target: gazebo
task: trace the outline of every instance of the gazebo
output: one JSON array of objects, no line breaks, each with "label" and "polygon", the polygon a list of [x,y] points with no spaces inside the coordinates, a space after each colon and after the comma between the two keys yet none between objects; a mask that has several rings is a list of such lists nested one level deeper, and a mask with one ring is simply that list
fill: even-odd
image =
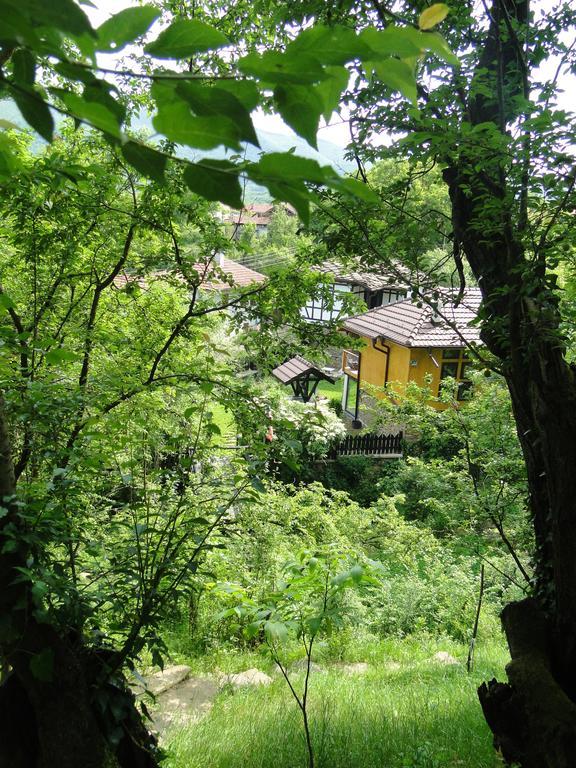
[{"label": "gazebo", "polygon": [[315,392],[320,381],[325,380],[333,384],[335,383],[335,379],[326,374],[319,368],[315,366],[300,356],[297,355],[276,368],[272,371],[272,375],[282,383],[291,386],[295,396],[301,398],[304,402],[308,402]]}]

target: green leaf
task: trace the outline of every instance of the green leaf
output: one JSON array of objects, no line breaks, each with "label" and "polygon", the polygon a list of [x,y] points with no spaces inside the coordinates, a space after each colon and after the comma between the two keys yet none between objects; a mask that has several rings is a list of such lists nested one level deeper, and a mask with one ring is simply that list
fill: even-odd
[{"label": "green leaf", "polygon": [[404,62],[398,59],[390,58],[382,62],[372,62],[373,69],[380,80],[394,90],[398,91],[415,105],[417,102],[417,94],[416,81],[413,69]]},{"label": "green leaf", "polygon": [[52,91],[58,95],[68,109],[72,116],[81,120],[117,138],[121,137],[120,125],[122,121],[119,117],[118,111],[114,108],[112,109],[100,101],[93,100],[89,100],[75,93],[61,89],[52,89]]},{"label": "green leaf", "polygon": [[449,12],[449,7],[443,3],[436,3],[425,9],[420,15],[418,25],[421,30],[430,30],[446,18]]},{"label": "green leaf", "polygon": [[319,123],[319,119],[324,110],[324,99],[313,86],[291,85],[283,84],[276,87],[274,91],[274,98],[277,109],[284,121],[299,135],[305,139],[313,147],[317,150],[317,134]]},{"label": "green leaf", "polygon": [[[10,309],[14,307],[14,302],[8,294],[2,292],[0,295],[0,307],[6,309]],[[1,149],[1,144],[0,147]]]},{"label": "green leaf", "polygon": [[380,56],[396,56],[402,59],[418,58],[423,55],[426,51],[430,51],[449,63],[458,64],[458,59],[451,51],[445,40],[440,34],[433,32],[423,32],[411,27],[400,28],[390,27],[383,31],[371,29],[366,29],[362,33],[370,47]]},{"label": "green leaf", "polygon": [[331,67],[326,67],[326,71],[329,77],[316,86],[316,91],[322,99],[323,103],[323,116],[326,123],[329,122],[333,112],[337,109],[340,103],[342,93],[346,88],[348,84],[350,76],[348,70],[344,67]]},{"label": "green leaf", "polygon": [[[260,183],[267,187],[271,194],[275,199],[290,203],[294,207],[305,226],[309,226],[310,220],[310,201],[313,197],[311,193],[306,189],[304,185],[298,186],[294,184],[279,182],[275,182],[263,180]],[[296,471],[298,469],[298,465],[287,457],[282,460],[290,468]]]},{"label": "green leaf", "polygon": [[[367,28],[361,32],[360,37],[372,51],[380,57],[396,56],[400,58],[408,58],[420,55],[422,49],[422,45],[418,43],[418,35],[423,34],[414,29],[402,28],[390,26],[383,30],[379,30],[372,28]],[[370,56],[362,61],[373,60],[373,56]],[[411,32],[415,32],[416,40],[411,33]]]},{"label": "green leaf", "polygon": [[357,564],[351,568],[350,573],[352,579],[355,583],[359,583],[362,579],[364,574],[364,568],[360,565]]},{"label": "green leaf", "polygon": [[40,653],[33,655],[29,663],[30,670],[35,678],[43,682],[51,682],[53,678],[54,658],[54,651],[50,648],[45,648]]},{"label": "green leaf", "polygon": [[247,639],[252,639],[258,635],[262,626],[262,622],[258,621],[254,621],[249,624],[245,627],[244,633]]},{"label": "green leaf", "polygon": [[311,635],[316,635],[320,631],[322,624],[323,616],[314,616],[306,619],[306,623],[308,627],[309,631]]},{"label": "green leaf", "polygon": [[47,364],[52,365],[58,364],[64,362],[74,361],[78,359],[78,354],[70,350],[67,350],[63,348],[56,348],[49,351],[45,354],[44,358]]},{"label": "green leaf", "polygon": [[175,59],[190,58],[198,53],[220,48],[229,44],[228,38],[219,31],[196,19],[177,19],[152,42],[147,45],[144,50],[156,58],[167,59]]},{"label": "green leaf", "polygon": [[297,180],[308,181],[322,184],[325,180],[325,174],[323,169],[315,160],[301,157],[288,152],[286,153],[271,153],[264,155],[256,165],[251,167],[257,169],[264,181],[264,177],[272,177],[276,180]]},{"label": "green leaf", "polygon": [[155,20],[161,16],[161,11],[154,6],[143,6],[124,9],[107,20],[96,30],[98,37],[97,49],[103,51],[118,51],[137,38],[145,34]]},{"label": "green leaf", "polygon": [[89,84],[93,83],[96,79],[93,73],[87,68],[73,62],[63,61],[65,62],[58,62],[53,69],[66,78],[72,80]]},{"label": "green leaf", "polygon": [[52,141],[54,128],[54,121],[48,105],[37,91],[32,89],[27,90],[21,87],[17,89],[13,87],[11,90],[12,96],[24,120],[41,136],[49,143]]},{"label": "green leaf", "polygon": [[340,177],[334,174],[334,176],[326,178],[326,184],[330,187],[345,194],[351,195],[371,203],[377,203],[381,202],[378,196],[368,185],[357,179],[349,177]]},{"label": "green leaf", "polygon": [[258,88],[254,82],[250,80],[222,80],[218,82],[218,89],[232,93],[244,106],[248,112],[252,112],[257,107],[260,102],[260,93]]},{"label": "green leaf", "polygon": [[237,128],[233,122],[227,118],[223,117],[216,121],[213,117],[193,117],[187,104],[183,102],[175,102],[161,108],[153,119],[153,124],[156,130],[164,135],[170,140],[176,143],[207,150],[223,145],[237,150],[241,150]]},{"label": "green leaf", "polygon": [[262,54],[251,53],[239,60],[238,67],[243,74],[250,75],[269,83],[299,84],[303,85],[315,83],[328,77],[323,67],[316,58],[309,54],[305,53],[290,56],[276,51],[268,51]]},{"label": "green leaf", "polygon": [[164,181],[164,174],[167,162],[166,156],[153,148],[135,141],[127,141],[121,148],[122,153],[126,160],[137,170],[144,175],[158,182]]},{"label": "green leaf", "polygon": [[213,116],[218,119],[223,115],[229,118],[235,125],[238,131],[238,135],[241,140],[245,140],[259,147],[258,139],[249,113],[242,102],[232,93],[219,87],[205,85],[189,82],[181,82],[176,85],[176,94],[187,102],[195,114],[199,116]]},{"label": "green leaf", "polygon": [[450,49],[445,39],[440,34],[433,32],[422,34],[424,44],[427,50],[433,53],[446,62],[456,66],[459,65],[459,59]]},{"label": "green leaf", "polygon": [[16,83],[25,86],[32,86],[35,81],[36,58],[28,49],[22,48],[18,48],[12,55],[11,59],[13,66],[14,79]]},{"label": "green leaf", "polygon": [[286,641],[288,637],[288,627],[282,622],[266,621],[264,624],[264,630],[267,637],[270,642],[275,642],[282,643]]},{"label": "green leaf", "polygon": [[188,165],[184,173],[184,180],[190,190],[209,200],[218,201],[238,209],[242,208],[243,203],[241,186],[238,177],[238,169],[233,163],[223,160],[214,160],[206,158],[197,163],[192,163]]},{"label": "green leaf", "polygon": [[370,48],[358,36],[355,31],[348,27],[340,26],[328,27],[320,25],[316,25],[301,32],[286,48],[287,54],[299,56],[303,54],[309,54],[323,64],[341,65],[356,59],[370,58]]},{"label": "green leaf", "polygon": [[30,15],[39,26],[53,27],[76,36],[86,35],[96,36],[84,11],[72,0],[38,0],[29,0],[25,4],[30,10]]}]

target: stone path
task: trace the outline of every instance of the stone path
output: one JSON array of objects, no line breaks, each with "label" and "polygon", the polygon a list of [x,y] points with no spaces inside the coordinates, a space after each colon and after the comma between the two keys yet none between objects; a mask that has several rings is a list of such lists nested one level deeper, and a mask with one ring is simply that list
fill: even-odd
[{"label": "stone path", "polygon": [[[260,670],[254,668],[235,674],[222,674],[210,676],[191,676],[191,668],[185,665],[176,665],[146,677],[143,681],[134,684],[133,689],[138,696],[143,696],[145,688],[156,697],[154,704],[146,702],[151,714],[155,730],[162,736],[172,726],[181,727],[198,721],[209,712],[217,695],[224,689],[230,686],[237,688],[248,686],[269,685],[273,678]],[[332,669],[346,675],[363,675],[370,671],[370,665],[364,662],[334,664]],[[447,652],[438,652],[428,661],[441,666],[456,666],[460,663]],[[304,661],[298,661],[290,667],[292,672],[303,672],[307,666]],[[390,671],[397,671],[403,666],[390,660],[385,666]],[[312,668],[313,675],[329,670],[313,663]]]}]

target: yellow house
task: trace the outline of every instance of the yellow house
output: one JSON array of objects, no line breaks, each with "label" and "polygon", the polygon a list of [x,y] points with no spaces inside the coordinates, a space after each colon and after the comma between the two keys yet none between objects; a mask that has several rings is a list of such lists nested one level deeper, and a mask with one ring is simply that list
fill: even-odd
[{"label": "yellow house", "polygon": [[[366,384],[381,387],[392,383],[400,392],[410,381],[422,386],[429,384],[434,395],[438,394],[442,379],[450,377],[461,383],[457,394],[459,399],[467,388],[466,369],[471,363],[467,345],[480,343],[479,328],[471,323],[476,318],[481,299],[480,289],[468,288],[461,301],[456,307],[453,292],[439,299],[438,310],[406,300],[377,308],[345,320],[341,327],[352,336],[363,340],[366,346],[360,351],[344,350],[342,367],[344,372],[343,409],[356,423],[352,426],[361,426],[362,408],[362,394]],[[433,402],[436,408],[442,405]]]}]

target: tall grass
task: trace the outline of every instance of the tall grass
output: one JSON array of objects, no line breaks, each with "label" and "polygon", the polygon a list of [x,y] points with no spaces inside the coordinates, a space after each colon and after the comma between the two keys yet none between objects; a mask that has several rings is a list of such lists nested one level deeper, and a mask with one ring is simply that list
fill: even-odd
[{"label": "tall grass", "polygon": [[[444,666],[431,660],[433,653],[440,649],[450,651],[463,663],[466,650],[447,641],[440,644],[425,640],[383,641],[363,656],[372,664],[363,675],[347,675],[336,665],[327,666],[327,671],[313,673],[310,711],[317,768],[445,768],[460,766],[468,768],[493,768],[501,764],[494,752],[489,731],[484,722],[475,690],[481,680],[502,672],[505,655],[502,648],[494,644],[478,654],[476,670],[470,677],[462,666]],[[211,713],[198,724],[170,734],[167,743],[170,755],[166,764],[170,768],[303,768],[307,762],[300,715],[284,682],[277,677],[270,686],[224,693],[219,696]]]}]

